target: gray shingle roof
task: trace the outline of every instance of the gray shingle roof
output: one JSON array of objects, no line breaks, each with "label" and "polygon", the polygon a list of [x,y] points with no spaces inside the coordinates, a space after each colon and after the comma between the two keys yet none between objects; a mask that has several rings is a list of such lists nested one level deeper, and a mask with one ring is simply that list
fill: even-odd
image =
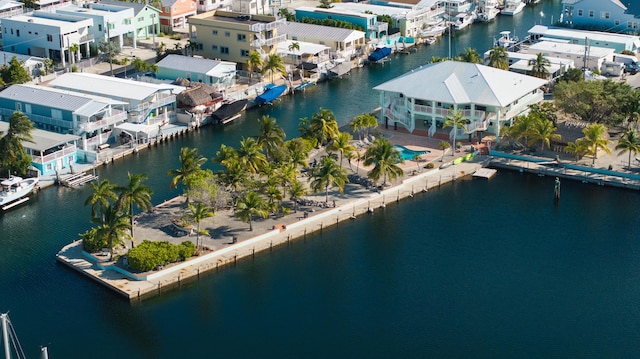
[{"label": "gray shingle roof", "polygon": [[361,31],[310,24],[294,22],[288,22],[285,26],[278,27],[278,33],[281,34],[291,36],[303,36],[315,38],[324,39],[341,42],[346,40],[355,33],[360,33],[365,34]]}]

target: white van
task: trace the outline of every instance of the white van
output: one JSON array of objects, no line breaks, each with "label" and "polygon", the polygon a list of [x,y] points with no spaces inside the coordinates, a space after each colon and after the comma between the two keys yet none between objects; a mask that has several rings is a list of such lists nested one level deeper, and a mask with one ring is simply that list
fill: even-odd
[{"label": "white van", "polygon": [[616,62],[621,63],[625,65],[625,72],[628,73],[635,74],[640,71],[640,63],[636,57],[632,55],[614,54],[613,60]]}]

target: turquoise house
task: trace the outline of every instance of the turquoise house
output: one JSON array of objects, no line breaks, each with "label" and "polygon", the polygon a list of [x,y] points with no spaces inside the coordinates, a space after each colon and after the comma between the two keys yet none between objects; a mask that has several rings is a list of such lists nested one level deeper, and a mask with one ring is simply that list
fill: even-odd
[{"label": "turquoise house", "polygon": [[636,34],[639,32],[640,18],[640,2],[636,1],[602,0],[562,0],[563,7],[560,22],[566,26],[589,30],[599,30],[608,32]]},{"label": "turquoise house", "polygon": [[345,21],[354,25],[362,28],[366,35],[366,39],[379,39],[387,35],[388,35],[388,24],[385,22],[378,23],[376,15],[360,13],[346,9],[332,8],[327,9],[323,8],[303,7],[298,7],[295,11],[296,21],[300,22],[303,18],[308,18],[320,20],[338,20]]}]

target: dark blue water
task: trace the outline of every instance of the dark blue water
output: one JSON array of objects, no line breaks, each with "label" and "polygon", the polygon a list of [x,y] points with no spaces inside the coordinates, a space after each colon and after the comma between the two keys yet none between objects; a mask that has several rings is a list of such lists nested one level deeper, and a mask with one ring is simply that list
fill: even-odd
[{"label": "dark blue water", "polygon": [[[560,205],[552,205],[553,179],[503,172],[491,181],[460,181],[354,221],[256,257],[158,297],[134,305],[55,262],[54,253],[89,227],[89,209],[82,206],[89,189],[54,188],[41,192],[32,203],[0,217],[0,311],[9,311],[28,357],[35,358],[40,345],[49,345],[51,358],[121,358],[295,357],[636,357],[639,352],[640,252],[638,245],[639,193],[563,181]],[[444,40],[415,54],[395,58],[389,66],[354,71],[350,78],[308,88],[304,95],[247,113],[238,121],[223,128],[209,128],[100,170],[99,176],[123,183],[127,172],[148,172],[156,204],[178,193],[169,191],[166,170],[178,166],[177,155],[181,146],[196,146],[210,158],[222,142],[235,145],[241,137],[256,134],[256,118],[266,114],[276,117],[292,138],[299,118],[309,116],[320,107],[332,109],[341,123],[376,106],[378,97],[370,88],[427,61],[432,56],[446,56],[447,44]],[[548,1],[515,18],[502,18],[490,25],[477,25],[454,37],[454,49],[472,46],[482,50],[490,46],[493,35],[506,28],[522,35],[535,22],[540,22],[539,11],[558,14],[558,0]]]}]

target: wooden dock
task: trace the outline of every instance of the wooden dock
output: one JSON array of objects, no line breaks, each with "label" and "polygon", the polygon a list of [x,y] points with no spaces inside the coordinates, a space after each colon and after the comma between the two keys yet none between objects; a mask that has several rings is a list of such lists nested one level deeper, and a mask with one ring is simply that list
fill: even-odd
[{"label": "wooden dock", "polygon": [[67,187],[77,187],[82,185],[88,182],[90,182],[98,178],[96,175],[83,173],[73,174],[60,179],[60,184]]},{"label": "wooden dock", "polygon": [[473,173],[473,178],[487,179],[488,180],[492,178],[496,175],[497,171],[498,170],[487,168],[481,168],[477,170]]}]

